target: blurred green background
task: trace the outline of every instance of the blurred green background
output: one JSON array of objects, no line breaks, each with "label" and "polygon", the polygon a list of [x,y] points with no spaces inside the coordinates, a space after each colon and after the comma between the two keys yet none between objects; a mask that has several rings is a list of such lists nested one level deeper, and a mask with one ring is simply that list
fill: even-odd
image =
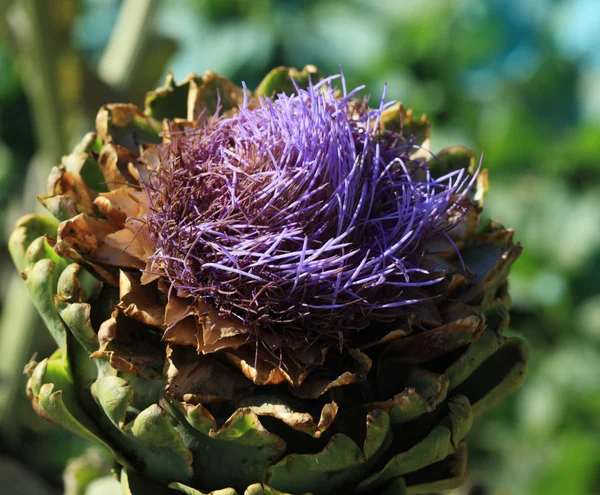
[{"label": "blurred green background", "polygon": [[514,303],[512,331],[524,334],[533,349],[528,379],[518,394],[480,419],[470,436],[473,493],[517,495],[541,494],[582,495],[600,493],[600,178],[600,3],[596,0],[338,0],[13,0],[1,0],[0,53],[0,238],[0,292],[2,303],[0,323],[0,490],[13,486],[16,493],[52,494],[63,492],[62,472],[69,459],[79,455],[88,445],[35,417],[25,396],[22,369],[35,349],[48,356],[54,346],[29,304],[27,296],[4,246],[16,217],[35,208],[36,196],[44,191],[46,175],[84,132],[92,129],[96,109],[106,101],[131,101],[141,105],[145,91],[159,84],[169,69],[180,79],[191,71],[214,70],[252,88],[272,66],[316,64],[326,75],[343,69],[350,87],[364,83],[377,98],[387,81],[389,99],[396,99],[431,117],[433,151],[451,144],[463,144],[482,154],[492,180],[486,203],[486,214],[515,229],[526,250],[510,276]]}]

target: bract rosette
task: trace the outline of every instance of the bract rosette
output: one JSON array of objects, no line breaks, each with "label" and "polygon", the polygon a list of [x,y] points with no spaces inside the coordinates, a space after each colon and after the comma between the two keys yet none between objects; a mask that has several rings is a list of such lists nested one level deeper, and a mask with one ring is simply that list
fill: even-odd
[{"label": "bract rosette", "polygon": [[156,492],[198,494],[381,494],[424,493],[455,487],[466,481],[466,437],[474,418],[517,389],[525,377],[527,349],[521,339],[502,336],[509,320],[508,272],[521,251],[511,231],[496,223],[479,224],[488,175],[468,149],[458,146],[431,153],[428,120],[397,104],[365,99],[358,88],[348,92],[343,76],[324,78],[312,65],[301,70],[276,68],[251,92],[214,73],[193,74],[177,85],[169,75],[165,86],[148,93],[143,111],[130,104],[109,104],[99,110],[95,129],[50,174],[47,194],[39,198],[55,219],[32,215],[20,219],[10,241],[11,254],[59,348],[50,358],[30,363],[28,393],[39,415],[111,451],[125,493]]}]

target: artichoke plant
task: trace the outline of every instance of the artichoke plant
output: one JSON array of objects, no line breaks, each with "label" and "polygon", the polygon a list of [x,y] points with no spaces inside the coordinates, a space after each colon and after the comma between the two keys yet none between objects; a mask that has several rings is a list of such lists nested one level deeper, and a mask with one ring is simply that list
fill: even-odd
[{"label": "artichoke plant", "polygon": [[55,218],[33,215],[20,219],[10,241],[11,252],[36,306],[59,347],[52,357],[28,364],[28,394],[38,415],[109,450],[125,493],[246,494],[383,494],[426,493],[460,486],[466,479],[466,437],[475,418],[517,389],[525,377],[527,349],[521,339],[502,336],[509,322],[507,274],[522,248],[513,242],[513,232],[494,222],[479,223],[488,176],[469,149],[455,145],[434,155],[429,149],[429,121],[398,104],[371,100],[346,87],[343,76],[324,77],[311,65],[301,71],[277,67],[252,91],[213,73],[191,75],[176,85],[170,75],[163,87],[148,93],[143,111],[130,104],[108,104],[99,110],[95,129],[50,174],[47,193],[39,199]]}]

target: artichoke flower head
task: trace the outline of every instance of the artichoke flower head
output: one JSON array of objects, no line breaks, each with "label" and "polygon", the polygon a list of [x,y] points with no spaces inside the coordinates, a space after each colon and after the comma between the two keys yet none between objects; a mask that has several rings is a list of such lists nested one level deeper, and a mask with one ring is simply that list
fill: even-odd
[{"label": "artichoke flower head", "polygon": [[495,223],[478,225],[488,180],[471,151],[457,145],[434,155],[429,149],[429,122],[398,104],[359,97],[362,87],[348,92],[343,76],[323,77],[311,65],[302,70],[275,68],[253,93],[209,72],[203,78],[192,74],[177,86],[170,75],[165,86],[148,94],[144,112],[132,105],[114,104],[101,108],[93,132],[50,175],[47,195],[39,198],[60,223],[30,215],[19,222],[11,240],[11,252],[60,350],[48,360],[30,364],[29,396],[39,414],[111,450],[123,484],[132,492],[153,482],[167,493],[263,494],[422,493],[457,486],[466,480],[466,448],[463,440],[475,417],[516,389],[523,380],[528,351],[519,339],[503,337],[510,305],[505,277],[522,248],[512,243],[512,232]]}]

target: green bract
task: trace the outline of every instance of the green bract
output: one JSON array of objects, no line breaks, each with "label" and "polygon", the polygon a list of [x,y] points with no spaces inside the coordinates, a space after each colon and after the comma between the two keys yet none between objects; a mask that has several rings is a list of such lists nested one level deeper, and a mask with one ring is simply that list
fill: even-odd
[{"label": "green bract", "polygon": [[[169,298],[160,280],[145,280],[142,274],[150,247],[128,230],[129,220],[139,216],[144,206],[139,177],[157,157],[156,144],[176,139],[176,133],[202,125],[202,118],[215,112],[219,101],[222,112],[234,111],[243,101],[243,90],[217,74],[192,75],[178,85],[169,77],[165,86],[147,95],[144,112],[131,105],[109,104],[98,112],[97,132],[90,135],[50,173],[48,194],[39,198],[56,219],[33,215],[20,219],[10,240],[10,251],[38,309],[59,348],[50,358],[28,364],[28,394],[38,415],[110,451],[124,493],[247,495],[406,494],[428,493],[460,486],[466,479],[467,448],[464,441],[475,418],[518,388],[526,374],[527,348],[520,339],[502,336],[509,322],[508,270],[521,251],[511,231],[493,222],[476,229],[486,187],[485,172],[481,174],[462,223],[453,235],[467,270],[462,268],[453,249],[429,248],[427,261],[444,277],[445,294],[400,324],[382,324],[345,354],[327,362],[335,351],[324,349],[310,358],[333,369],[335,376],[324,378],[300,361],[298,374],[243,352],[243,343],[231,343],[237,328],[220,328],[229,324],[207,310],[201,311],[181,295]],[[315,68],[301,70],[278,68],[269,73],[250,98],[294,91],[291,77],[302,87],[319,76]],[[427,148],[430,130],[426,118],[416,119],[398,104],[384,111],[382,127],[400,126],[419,147]],[[474,168],[474,155],[463,147],[443,149],[430,164],[431,172],[440,175],[459,168]],[[425,161],[430,157],[417,151],[413,159]]]}]

